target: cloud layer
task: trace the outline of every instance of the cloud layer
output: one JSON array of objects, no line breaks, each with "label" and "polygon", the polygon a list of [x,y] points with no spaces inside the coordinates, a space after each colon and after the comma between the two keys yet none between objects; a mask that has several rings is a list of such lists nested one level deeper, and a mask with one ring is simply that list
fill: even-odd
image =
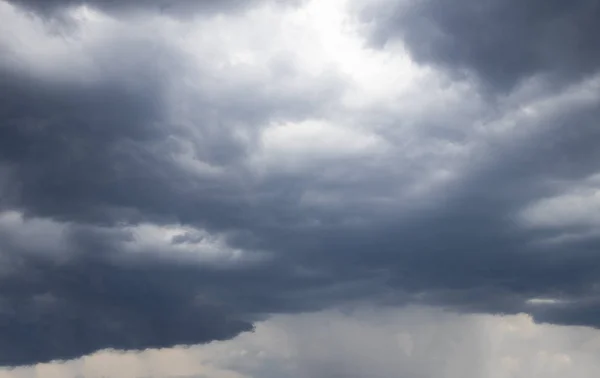
[{"label": "cloud layer", "polygon": [[[87,2],[88,8],[72,2],[0,1],[0,7],[0,279],[0,365],[11,366],[74,358],[107,348],[134,350],[196,344],[233,337],[269,315],[335,308],[352,302],[373,306],[420,304],[466,313],[527,313],[540,322],[598,327],[598,220],[591,209],[597,208],[600,81],[591,20],[598,11],[594,2],[577,1],[559,11],[549,5],[463,1],[450,11],[439,2],[336,2],[296,2],[283,8],[264,1],[178,3],[183,7],[194,5],[204,17],[184,17],[166,12],[134,12],[131,2]],[[511,43],[496,22],[514,22],[515,43]],[[70,28],[59,28],[47,17],[59,13],[71,20]],[[556,23],[566,31],[557,40],[549,28]],[[149,9],[157,2],[136,3],[136,10]],[[485,29],[471,24],[490,18]],[[540,51],[553,39],[555,49]],[[372,41],[397,41],[373,47]]]}]

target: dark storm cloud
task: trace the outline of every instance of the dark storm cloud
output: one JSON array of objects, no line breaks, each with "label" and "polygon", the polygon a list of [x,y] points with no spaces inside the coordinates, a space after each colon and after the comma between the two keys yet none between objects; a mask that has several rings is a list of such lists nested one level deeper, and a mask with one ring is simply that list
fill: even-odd
[{"label": "dark storm cloud", "polygon": [[[387,279],[380,288],[381,300],[399,303],[412,302],[448,307],[454,310],[470,312],[515,313],[523,311],[537,314],[524,304],[529,298],[566,296],[572,300],[570,307],[582,309],[571,313],[569,323],[578,320],[588,325],[600,326],[589,321],[595,317],[586,313],[587,307],[578,305],[594,294],[600,272],[600,260],[594,252],[598,248],[597,239],[558,245],[536,245],[531,243],[557,230],[530,230],[517,223],[519,210],[536,199],[560,193],[567,187],[595,173],[600,169],[598,151],[592,146],[600,141],[597,131],[598,100],[587,105],[558,110],[556,117],[540,120],[540,130],[521,141],[487,150],[481,164],[473,163],[468,174],[456,185],[448,186],[439,206],[406,213],[399,212],[390,218],[383,216],[367,226],[316,230],[292,240],[280,240],[276,248],[289,250],[301,245],[296,255],[323,269],[327,267],[338,275],[380,274]],[[576,132],[569,132],[572,124],[580,125]],[[536,128],[523,121],[522,127]],[[555,320],[568,319],[557,314]],[[569,119],[572,123],[563,123],[562,119]]]},{"label": "dark storm cloud", "polygon": [[[289,267],[270,262],[258,265],[226,266],[204,264],[177,258],[175,250],[138,253],[126,250],[126,243],[136,243],[136,236],[126,229],[62,224],[60,231],[52,230],[50,224],[27,224],[33,219],[11,223],[3,219],[0,225],[0,244],[2,266],[0,279],[0,366],[13,366],[76,358],[103,349],[138,350],[196,344],[232,338],[242,332],[252,330],[252,322],[263,319],[267,313],[291,313],[299,311],[317,310],[349,297],[361,297],[365,293],[336,291],[336,286],[342,284],[341,277],[303,277]],[[30,241],[41,234],[38,244]],[[58,243],[53,236],[61,235]],[[346,283],[346,289],[354,288]]]},{"label": "dark storm cloud", "polygon": [[[167,96],[175,89],[183,92],[187,89],[171,85],[178,82],[177,74],[187,68],[183,62],[188,58],[160,40],[132,39],[119,41],[120,48],[103,58],[101,51],[95,59],[108,61],[101,80],[88,82],[41,79],[18,67],[7,66],[0,74],[0,116],[4,120],[0,129],[0,163],[4,163],[4,176],[11,176],[4,188],[2,208],[15,207],[32,214],[56,219],[108,224],[119,221],[189,222],[216,228],[243,228],[254,215],[252,193],[248,193],[243,180],[247,174],[237,166],[249,151],[235,139],[229,126],[246,124],[250,134],[255,134],[272,118],[296,118],[327,103],[326,97],[335,93],[335,80],[324,79],[322,87],[309,88],[306,92],[282,93],[268,83],[222,89],[229,84],[226,80],[217,81],[205,72],[206,92],[188,94],[182,101],[192,101],[195,111],[194,118],[184,120],[192,126],[183,126],[181,120],[170,117],[172,99]],[[183,152],[185,141],[192,144],[192,160],[226,170],[226,175],[199,177],[184,169],[177,159]],[[275,193],[270,201],[278,201]]]},{"label": "dark storm cloud", "polygon": [[297,4],[302,0],[146,0],[142,1],[134,0],[8,0],[8,2],[15,4],[28,10],[32,10],[46,16],[51,15],[57,15],[61,12],[70,7],[84,5],[111,13],[119,13],[137,11],[148,11],[177,16],[188,16],[191,14],[211,14],[223,12],[239,11],[262,2],[270,2],[278,4]]},{"label": "dark storm cloud", "polygon": [[[232,242],[248,248],[255,237],[245,237],[253,227],[277,217],[288,200],[276,190],[259,214],[255,200],[241,182],[245,174],[238,166],[247,151],[230,136],[227,125],[245,122],[257,130],[272,117],[294,118],[327,102],[319,99],[332,91],[326,87],[309,88],[308,93],[280,93],[268,83],[257,83],[261,88],[234,86],[234,98],[221,90],[230,83],[223,79],[208,93],[192,93],[197,118],[192,119],[191,128],[170,117],[170,85],[177,82],[176,75],[184,70],[185,57],[158,39],[147,40],[129,36],[120,39],[114,52],[90,53],[102,71],[101,80],[78,81],[67,77],[41,77],[7,59],[0,62],[0,152],[2,211],[19,210],[28,219],[40,217],[66,223],[67,243],[54,246],[46,235],[40,245],[28,246],[12,238],[23,230],[19,227],[3,229],[0,246],[2,266],[0,278],[0,364],[10,366],[77,357],[105,348],[138,349],[200,343],[232,337],[252,327],[246,319],[255,319],[265,313],[316,309],[333,302],[325,294],[299,300],[301,290],[325,289],[336,283],[330,278],[300,277],[292,267],[268,264],[256,269],[213,270],[195,263],[183,264],[171,250],[156,251],[153,256],[125,258],[124,241],[136,239],[122,226],[141,222],[184,223],[232,233]],[[196,175],[177,163],[182,141],[192,142],[194,160],[227,170],[217,177]],[[191,234],[173,239],[173,245],[200,241]],[[216,81],[207,74],[204,84]],[[224,98],[211,99],[216,92]]]},{"label": "dark storm cloud", "polygon": [[600,316],[600,304],[597,291],[593,297],[583,298],[579,301],[574,302],[538,304],[538,308],[533,310],[534,319],[540,322],[569,325],[598,327],[598,316]]},{"label": "dark storm cloud", "polygon": [[[106,254],[118,251],[118,243],[101,240],[111,235],[95,235],[89,232],[85,239],[95,239],[93,243],[72,242],[71,248],[85,247],[85,251],[66,261],[61,262],[47,256],[31,255],[32,251],[13,250],[12,261],[3,263],[10,266],[10,271],[0,275],[0,335],[0,365],[23,365],[60,359],[71,359],[106,348],[130,350],[188,345],[232,338],[241,332],[252,330],[252,325],[230,309],[226,309],[218,302],[206,300],[208,294],[198,282],[199,269],[192,269],[176,264],[169,264],[151,259],[137,260],[133,263],[117,263],[106,258]],[[3,244],[4,254],[7,246]]]},{"label": "dark storm cloud", "polygon": [[[128,201],[127,194],[119,191],[118,187],[124,183],[119,178],[126,176],[129,185],[139,186],[156,178],[156,164],[167,164],[164,159],[157,161],[140,146],[168,136],[155,125],[162,120],[164,108],[161,100],[162,86],[150,77],[140,78],[139,87],[129,87],[109,80],[91,88],[84,85],[68,84],[45,85],[26,75],[4,71],[1,78],[3,102],[0,111],[4,120],[0,131],[1,157],[12,172],[14,189],[11,197],[3,202],[4,206],[21,206],[31,213],[80,218],[97,218],[101,221],[105,213],[102,202],[116,204],[123,200]],[[139,205],[144,201],[150,201],[165,188],[153,186],[154,193],[143,189],[138,193]],[[113,159],[118,159],[121,163],[113,164]]]},{"label": "dark storm cloud", "polygon": [[473,72],[486,84],[501,91],[510,90],[525,79],[538,75],[549,75],[553,81],[566,82],[579,79],[598,70],[600,62],[600,53],[597,47],[600,43],[600,2],[593,0],[562,1],[558,0],[530,0],[526,1],[512,0],[462,0],[456,1],[432,0],[402,1],[390,0],[381,7],[373,6],[363,14],[365,20],[373,22],[371,40],[380,45],[391,39],[401,38],[418,61],[448,68],[456,73]]},{"label": "dark storm cloud", "polygon": [[[558,195],[600,170],[597,86],[590,85],[588,101],[560,102],[540,110],[541,116],[515,120],[526,135],[499,141],[492,139],[472,143],[480,148],[456,169],[458,179],[416,202],[400,197],[433,166],[444,163],[437,155],[416,165],[404,154],[402,141],[389,138],[390,150],[382,163],[354,157],[297,172],[260,170],[247,163],[260,148],[259,133],[270,121],[316,119],[337,106],[343,84],[327,76],[312,77],[313,84],[297,87],[293,63],[283,60],[265,68],[276,72],[262,80],[247,80],[234,70],[221,77],[203,66],[194,71],[202,88],[191,90],[180,83],[188,72],[187,57],[161,39],[119,36],[104,43],[101,53],[87,52],[100,71],[95,79],[79,80],[77,74],[45,75],[5,59],[0,67],[0,210],[24,213],[25,223],[0,224],[0,364],[17,365],[80,356],[104,348],[137,349],[199,343],[231,337],[252,327],[249,322],[270,313],[316,310],[353,300],[398,304],[415,303],[440,306],[463,312],[531,312],[541,321],[598,326],[595,286],[600,272],[595,239],[541,247],[532,242],[564,230],[530,229],[517,222],[520,210],[541,198]],[[204,233],[191,231],[173,237],[167,246],[142,246],[145,253],[131,252],[127,246],[139,242],[127,227],[140,224],[183,224],[222,236],[226,246],[268,258],[258,263],[223,264],[191,263],[175,250],[202,242]],[[25,222],[40,218],[64,227],[64,240],[52,242],[51,232],[39,232],[41,242]],[[306,205],[306,193],[335,194],[343,206]],[[532,308],[526,300],[543,297],[568,298],[569,307]],[[445,136],[424,127],[414,139],[425,146]],[[515,69],[510,76],[514,82],[533,73],[564,67],[556,64],[531,70]],[[188,163],[215,168],[220,174],[197,172],[181,161],[186,158]],[[481,75],[497,80],[489,66],[469,65]],[[245,143],[235,137],[236,126],[250,136]],[[459,125],[464,139],[472,138],[470,125]],[[176,109],[193,108],[192,116],[180,117]],[[395,117],[394,126],[419,121]],[[390,201],[379,206],[376,199],[387,196]],[[436,123],[454,121],[437,116]]]}]

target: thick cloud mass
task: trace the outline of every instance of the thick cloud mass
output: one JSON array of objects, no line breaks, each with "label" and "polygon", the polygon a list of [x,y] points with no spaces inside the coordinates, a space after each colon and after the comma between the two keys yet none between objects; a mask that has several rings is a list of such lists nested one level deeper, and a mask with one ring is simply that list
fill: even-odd
[{"label": "thick cloud mass", "polygon": [[[134,2],[98,2],[96,9],[72,13],[76,27],[56,32],[46,18],[29,17],[22,8],[52,12],[65,8],[68,2],[0,2],[0,363],[9,366],[73,358],[106,348],[129,350],[195,344],[234,337],[271,314],[295,313],[360,303],[370,306],[421,304],[467,313],[529,313],[536,321],[598,327],[600,260],[599,247],[600,89],[592,23],[598,5],[572,1],[559,12],[548,3],[472,3],[460,0],[452,10],[435,1],[415,3],[389,19],[379,18],[392,2],[378,2],[373,25],[379,36],[402,37],[416,61],[392,46],[380,51],[365,48],[343,2],[314,1],[296,8],[271,7],[262,2],[219,2],[218,16],[174,19],[149,12],[130,14]],[[417,64],[424,61],[473,73],[497,90],[493,100],[476,85]],[[544,73],[553,90],[523,80]],[[506,36],[494,20],[515,22]],[[215,7],[218,2],[192,2],[197,6]],[[136,2],[136,10],[157,2]]]},{"label": "thick cloud mass", "polygon": [[241,332],[252,330],[252,324],[236,318],[218,305],[197,300],[197,294],[187,282],[194,281],[193,273],[180,269],[143,263],[132,267],[112,266],[97,258],[86,261],[73,261],[63,264],[38,259],[25,262],[23,267],[0,279],[3,297],[3,310],[0,314],[0,332],[3,336],[0,342],[0,365],[24,365],[56,359],[71,359],[106,348],[133,350],[169,347],[175,345],[187,345],[231,338]]},{"label": "thick cloud mass", "polygon": [[363,15],[367,18],[374,17],[373,33],[372,38],[377,43],[383,43],[390,39],[401,38],[419,61],[447,67],[460,73],[472,71],[488,85],[503,91],[511,89],[522,81],[535,75],[551,75],[562,81],[569,81],[597,71],[600,63],[600,54],[597,48],[600,43],[598,20],[600,16],[600,4],[597,0],[553,1],[537,0],[521,1],[488,0],[484,1],[464,0],[449,2],[441,0],[395,1],[385,2],[385,7],[373,7]]}]

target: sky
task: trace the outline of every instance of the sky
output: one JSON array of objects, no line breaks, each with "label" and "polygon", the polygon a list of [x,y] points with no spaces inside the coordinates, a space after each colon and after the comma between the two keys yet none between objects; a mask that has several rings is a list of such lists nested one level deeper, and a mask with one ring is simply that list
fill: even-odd
[{"label": "sky", "polygon": [[309,378],[365,377],[444,378],[598,377],[600,371],[600,264],[600,80],[600,2],[596,0],[224,0],[0,0],[0,377]]}]

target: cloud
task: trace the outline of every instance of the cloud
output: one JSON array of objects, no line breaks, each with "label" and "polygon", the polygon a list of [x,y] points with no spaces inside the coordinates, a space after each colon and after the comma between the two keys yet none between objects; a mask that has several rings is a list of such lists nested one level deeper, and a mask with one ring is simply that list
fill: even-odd
[{"label": "cloud", "polygon": [[494,90],[507,91],[529,79],[549,76],[551,81],[570,82],[597,72],[600,62],[600,57],[595,46],[599,44],[597,24],[600,8],[596,1],[583,0],[566,3],[559,1],[482,1],[466,0],[450,3],[435,0],[403,1],[392,0],[376,2],[363,13],[364,19],[372,23],[370,39],[377,44],[384,44],[388,41],[398,39],[405,43],[417,61],[448,69],[459,74],[473,74]]},{"label": "cloud", "polygon": [[[285,376],[294,378],[307,376],[334,377],[342,376],[359,377],[367,375],[378,378],[399,376],[416,377],[487,377],[508,378],[577,376],[586,378],[597,376],[600,367],[597,360],[600,337],[598,331],[583,327],[565,327],[537,324],[526,314],[507,316],[473,315],[457,315],[425,307],[408,308],[358,309],[278,316],[257,324],[255,332],[242,334],[231,340],[190,348],[178,348],[121,354],[102,352],[69,363],[40,365],[36,369],[38,376],[98,376],[115,377],[122,376],[163,378],[176,376],[187,377],[209,376],[218,378],[277,377]],[[15,378],[33,370],[32,368],[20,368],[0,376],[4,378]]]},{"label": "cloud", "polygon": [[[361,26],[353,21],[349,2],[337,0],[325,6],[318,1],[282,8],[254,2],[251,7],[200,18],[173,19],[150,12],[137,13],[78,9],[72,14],[75,27],[56,33],[45,20],[28,16],[10,3],[0,2],[0,93],[0,260],[0,298],[5,327],[0,329],[2,363],[7,366],[74,358],[107,348],[126,350],[191,345],[233,337],[268,316],[335,308],[352,302],[377,308],[386,305],[428,305],[460,313],[528,313],[536,321],[597,327],[598,268],[596,218],[584,209],[594,208],[597,183],[599,78],[586,70],[568,85],[549,89],[533,81],[490,98],[473,82],[456,80],[444,70],[421,65],[418,54],[409,55],[399,44],[377,51],[361,43]],[[521,80],[535,71],[516,71],[510,80]],[[469,66],[477,75],[494,77],[481,67]],[[558,70],[559,65],[537,68],[535,72]],[[565,203],[576,197],[578,211]],[[410,36],[403,37],[411,50]]]},{"label": "cloud", "polygon": [[[180,17],[185,17],[191,14],[203,14],[226,13],[233,11],[246,9],[264,0],[227,0],[223,1],[207,0],[195,1],[197,0],[153,0],[140,2],[133,0],[120,1],[108,0],[50,0],[46,1],[42,0],[7,0],[25,9],[34,11],[45,16],[59,15],[70,8],[81,6],[86,6],[108,12],[112,14],[117,14],[130,13],[136,11],[148,11]],[[298,4],[299,0],[266,0],[275,4]]]},{"label": "cloud", "polygon": [[2,365],[25,365],[59,359],[71,359],[103,349],[123,349],[128,350],[169,347],[230,338],[241,332],[252,330],[252,325],[211,297],[208,287],[204,287],[196,275],[201,273],[201,269],[186,267],[182,260],[166,259],[158,253],[142,256],[125,248],[127,244],[140,244],[145,247],[142,239],[118,230],[86,229],[37,220],[25,220],[16,213],[3,216],[0,232],[3,236],[3,268],[0,274],[2,304],[0,332],[3,336],[0,346]]},{"label": "cloud", "polygon": [[[56,359],[70,359],[105,348],[137,349],[199,343],[230,337],[252,328],[246,318],[258,316],[245,308],[224,309],[236,305],[238,279],[228,282],[222,265],[250,264],[241,248],[228,247],[229,233],[243,233],[247,215],[239,212],[241,206],[251,211],[252,202],[237,181],[243,172],[239,162],[247,153],[243,134],[258,132],[269,119],[312,109],[321,87],[310,87],[305,97],[293,81],[289,89],[270,85],[270,71],[265,78],[238,70],[235,80],[209,66],[192,69],[193,56],[165,42],[164,35],[139,33],[146,26],[127,24],[105,16],[87,15],[82,22],[87,29],[75,31],[73,45],[57,35],[47,35],[38,20],[25,18],[3,3],[3,17],[12,17],[13,30],[23,30],[22,41],[3,39],[1,45],[11,53],[2,60],[1,83],[3,98],[1,110],[2,217],[4,224],[2,291],[3,323],[2,365],[20,365]],[[202,89],[185,86],[179,75],[185,72],[201,79]],[[258,311],[284,307],[275,303],[284,301],[267,296],[271,304],[251,304]],[[248,286],[245,301],[252,301],[254,290],[270,285],[268,281]],[[69,60],[70,70],[62,66],[63,52],[71,56],[82,50],[85,54]],[[239,276],[245,282],[260,274],[248,267]],[[49,58],[42,61],[28,54],[30,45]],[[282,74],[282,85],[294,73]],[[322,96],[327,93],[327,80],[323,80]],[[239,90],[245,86],[249,95],[243,96]],[[46,42],[47,50],[37,44]],[[184,110],[191,105],[194,113]]]}]

